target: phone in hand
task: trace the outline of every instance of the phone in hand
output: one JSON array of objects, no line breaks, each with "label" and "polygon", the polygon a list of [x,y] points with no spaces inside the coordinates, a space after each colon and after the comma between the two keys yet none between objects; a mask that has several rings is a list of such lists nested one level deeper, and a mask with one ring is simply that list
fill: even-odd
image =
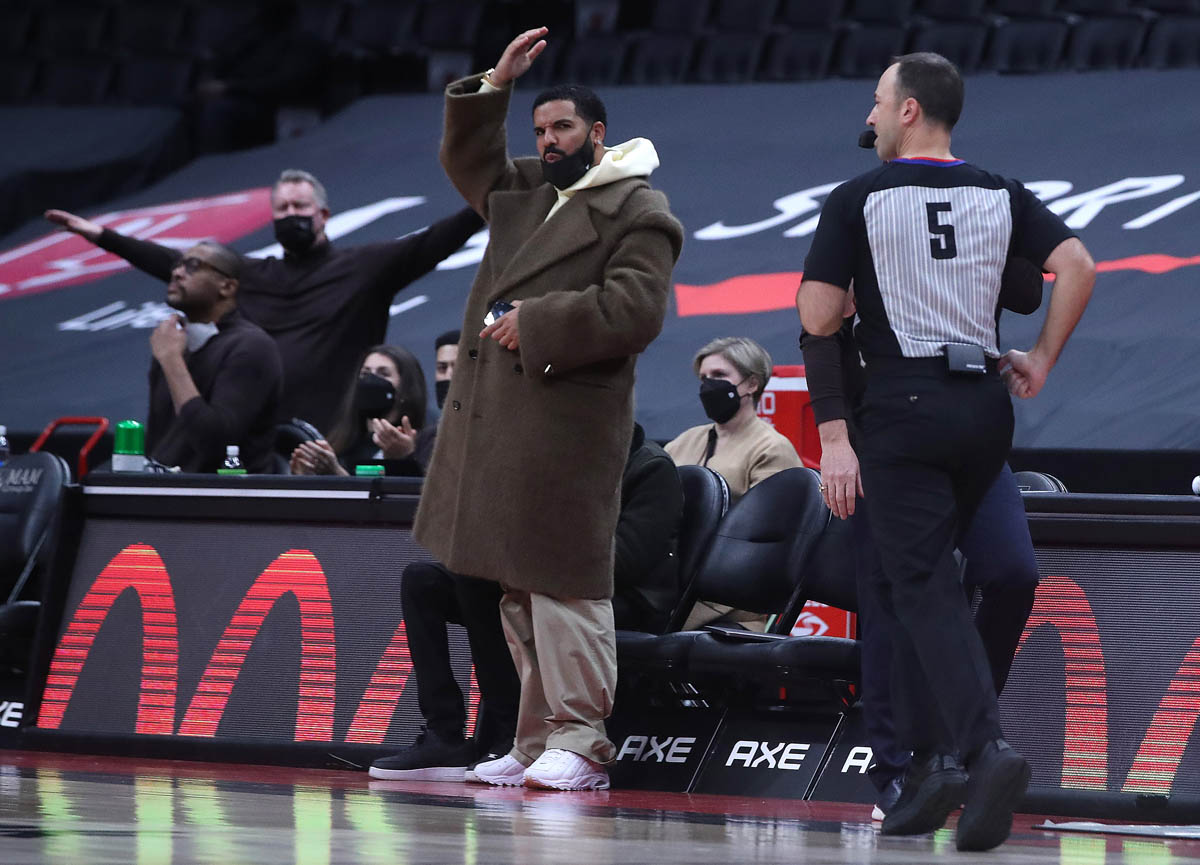
[{"label": "phone in hand", "polygon": [[484,326],[491,326],[505,314],[515,308],[513,304],[502,300],[496,300],[493,304],[484,318]]}]

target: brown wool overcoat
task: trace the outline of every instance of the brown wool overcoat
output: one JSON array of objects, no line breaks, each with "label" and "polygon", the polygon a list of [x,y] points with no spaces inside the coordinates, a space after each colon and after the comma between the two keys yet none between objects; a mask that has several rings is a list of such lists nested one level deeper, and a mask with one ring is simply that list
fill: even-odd
[{"label": "brown wool overcoat", "polygon": [[[659,334],[665,314],[671,272],[681,248],[684,231],[669,211],[666,198],[638,177],[579,192],[546,222],[558,194],[542,177],[538,158],[509,159],[504,131],[510,91],[479,93],[479,75],[448,86],[441,162],[460,193],[488,221],[491,237],[467,301],[458,361],[446,401],[415,524],[415,538],[452,571],[499,581],[507,587],[565,598],[608,598],[613,592],[613,537],[619,513],[620,484],[632,434],[635,357]],[[479,338],[487,310],[497,299],[525,301],[519,308],[519,352]]]}]

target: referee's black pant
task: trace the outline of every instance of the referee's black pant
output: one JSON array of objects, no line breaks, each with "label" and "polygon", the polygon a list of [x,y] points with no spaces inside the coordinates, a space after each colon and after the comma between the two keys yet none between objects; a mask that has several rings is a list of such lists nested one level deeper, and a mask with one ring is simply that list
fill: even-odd
[{"label": "referee's black pant", "polygon": [[953,551],[979,503],[1008,456],[1014,419],[1010,398],[992,363],[986,376],[965,376],[948,374],[944,359],[876,359],[867,362],[868,384],[858,409],[859,452],[869,525],[883,566],[871,588],[893,637],[892,692],[899,744],[918,752],[957,753],[965,759],[987,741],[1002,737],[989,663],[964,596]]}]

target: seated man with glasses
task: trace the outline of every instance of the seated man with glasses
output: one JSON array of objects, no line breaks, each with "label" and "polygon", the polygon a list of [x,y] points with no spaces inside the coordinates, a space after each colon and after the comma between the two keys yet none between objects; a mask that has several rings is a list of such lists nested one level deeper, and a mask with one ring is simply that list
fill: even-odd
[{"label": "seated man with glasses", "polygon": [[222,465],[227,445],[238,445],[242,462],[248,472],[272,472],[272,447],[282,384],[282,364],[274,340],[262,329],[245,319],[237,308],[239,254],[217,243],[203,242],[188,249],[172,269],[167,289],[167,303],[179,312],[160,323],[149,337],[153,359],[149,373],[150,393],[146,437],[146,455],[167,466],[177,466],[186,472],[214,472]]}]

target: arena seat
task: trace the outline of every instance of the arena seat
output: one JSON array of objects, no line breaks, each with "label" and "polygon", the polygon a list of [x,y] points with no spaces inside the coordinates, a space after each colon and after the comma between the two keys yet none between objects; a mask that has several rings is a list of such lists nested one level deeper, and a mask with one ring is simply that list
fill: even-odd
[{"label": "arena seat", "polygon": [[0,57],[0,103],[5,105],[26,103],[34,93],[38,63],[32,59],[15,57]]},{"label": "arena seat", "polygon": [[[818,490],[818,473],[806,468],[792,468],[774,475],[749,490],[723,518],[681,606],[684,619],[696,600],[704,600],[751,612],[772,613],[793,607],[798,581],[831,516]],[[629,672],[662,679],[679,680],[686,677],[692,647],[705,631],[675,631],[658,636],[617,633],[618,664]],[[672,625],[680,620],[678,615],[672,617]]]},{"label": "arena seat", "polygon": [[1091,15],[1082,18],[1072,30],[1066,50],[1067,65],[1075,70],[1103,69],[1126,69],[1133,66],[1141,54],[1154,13],[1131,14]]},{"label": "arena seat", "polygon": [[1163,15],[1150,26],[1143,49],[1141,63],[1145,66],[1158,69],[1200,67],[1200,15],[1194,16]]},{"label": "arena seat", "polygon": [[740,32],[726,32],[705,37],[699,41],[693,73],[690,80],[700,83],[745,83],[753,80],[757,71],[766,38],[759,34]]},{"label": "arena seat", "polygon": [[694,49],[694,38],[688,34],[652,33],[635,40],[630,52],[623,83],[629,84],[652,85],[682,83],[689,73]]},{"label": "arena seat", "polygon": [[114,86],[114,98],[119,101],[135,105],[163,105],[183,102],[190,94],[195,74],[195,62],[191,58],[175,56],[137,56],[124,59],[118,65]]},{"label": "arena seat", "polygon": [[846,0],[783,0],[777,15],[777,22],[788,29],[832,28],[835,22],[842,17],[846,6]]},{"label": "arena seat", "polygon": [[984,15],[986,0],[918,0],[915,11],[919,15],[938,20],[968,20],[977,19]]},{"label": "arena seat", "polygon": [[616,84],[620,80],[631,41],[627,36],[606,34],[591,36],[576,40],[564,54],[560,74],[563,80],[595,86]]},{"label": "arena seat", "polygon": [[665,34],[698,34],[707,23],[712,0],[654,0],[650,18],[650,28],[654,33]]},{"label": "arena seat", "polygon": [[186,24],[186,7],[174,3],[129,2],[116,5],[113,9],[113,46],[120,55],[167,55],[178,47]]},{"label": "arena seat", "polygon": [[1013,473],[1013,477],[1020,491],[1025,492],[1054,493],[1064,493],[1068,492],[1064,483],[1056,477],[1048,473],[1035,471],[1018,471]]},{"label": "arena seat", "polygon": [[473,48],[483,15],[483,3],[472,0],[434,0],[422,4],[417,34],[420,44],[427,48],[464,51],[468,52]]},{"label": "arena seat", "polygon": [[848,20],[842,23],[843,30],[833,61],[832,72],[847,77],[876,78],[888,65],[892,57],[903,54],[908,37],[914,0],[853,0],[846,11]]},{"label": "arena seat", "polygon": [[1037,73],[1057,70],[1061,64],[1065,46],[1073,20],[1067,17],[1021,18],[998,16],[992,20],[991,33],[984,63],[985,68],[995,71],[1009,73]]},{"label": "arena seat", "polygon": [[0,469],[0,595],[6,599],[0,606],[0,668],[24,669],[28,660],[40,608],[39,601],[21,599],[38,583],[52,548],[50,541],[55,529],[64,491],[70,480],[70,470],[65,460],[51,453],[35,452],[10,457]]},{"label": "arena seat", "polygon": [[0,57],[11,60],[11,55],[25,49],[30,35],[33,19],[33,10],[27,6],[4,5],[0,7]]},{"label": "arena seat", "polygon": [[989,27],[981,20],[940,20],[918,17],[914,22],[908,47],[908,52],[930,51],[938,53],[948,58],[965,74],[970,74],[978,70],[982,64]]},{"label": "arena seat", "polygon": [[418,7],[411,3],[396,4],[382,0],[354,4],[348,7],[344,25],[345,43],[342,47],[349,50],[360,49],[384,53],[412,46]]},{"label": "arena seat", "polygon": [[62,59],[93,54],[100,49],[105,36],[109,15],[109,7],[102,4],[58,3],[45,5],[41,11],[36,29],[36,50],[41,58]]},{"label": "arena seat", "polygon": [[823,79],[828,73],[832,59],[837,35],[835,31],[828,29],[801,29],[773,35],[768,39],[758,77],[765,81],[783,81]]},{"label": "arena seat", "polygon": [[34,96],[38,101],[61,106],[72,105],[93,105],[102,103],[108,97],[115,73],[114,62],[105,58],[75,58],[44,61],[41,65]]},{"label": "arena seat", "polygon": [[717,0],[712,13],[711,28],[718,33],[748,33],[767,34],[771,30],[777,4],[776,0]]}]

